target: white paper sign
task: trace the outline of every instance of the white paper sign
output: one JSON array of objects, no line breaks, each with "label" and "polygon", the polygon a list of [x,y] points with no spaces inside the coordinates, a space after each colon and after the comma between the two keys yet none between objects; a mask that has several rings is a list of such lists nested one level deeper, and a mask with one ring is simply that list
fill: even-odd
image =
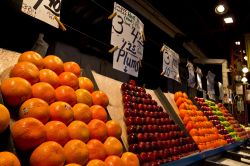
[{"label": "white paper sign", "polygon": [[201,79],[203,75],[201,70],[198,66],[196,69],[197,77],[197,90],[202,91],[202,80]]},{"label": "white paper sign", "polygon": [[179,82],[180,82],[179,69],[179,55],[174,51],[170,48],[168,46],[164,45],[163,48],[164,46],[163,53],[163,71],[164,76],[168,77],[169,78],[173,79]]},{"label": "white paper sign", "polygon": [[187,65],[186,66],[188,69],[189,75],[188,82],[188,86],[194,88],[196,84],[195,79],[194,67],[192,63],[189,61],[187,61]]},{"label": "white paper sign", "polygon": [[114,10],[113,12],[117,15],[113,18],[112,22],[111,43],[113,46],[117,46],[118,48],[119,49],[114,52],[113,61],[113,68],[125,72],[129,74],[137,77],[138,75],[139,67],[135,64],[139,64],[139,61],[141,61],[143,57],[143,45],[144,45],[142,36],[144,31],[144,25],[138,17],[120,5],[115,2],[114,3]]},{"label": "white paper sign", "polygon": [[215,74],[214,74],[210,71],[209,70],[206,79],[207,77],[207,92],[210,99],[215,99],[215,96],[214,83]]},{"label": "white paper sign", "polygon": [[61,0],[23,0],[21,11],[29,15],[47,23],[57,28],[59,27],[58,23],[54,18],[54,16],[60,18]]},{"label": "white paper sign", "polygon": [[219,94],[219,99],[222,100],[224,100],[224,93],[223,84],[220,82],[218,82],[219,92],[220,96]]}]

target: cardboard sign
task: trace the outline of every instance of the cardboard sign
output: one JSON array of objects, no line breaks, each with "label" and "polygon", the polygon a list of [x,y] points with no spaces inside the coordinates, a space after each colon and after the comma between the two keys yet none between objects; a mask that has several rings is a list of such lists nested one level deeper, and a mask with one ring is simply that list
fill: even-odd
[{"label": "cardboard sign", "polygon": [[112,22],[111,41],[110,43],[114,46],[119,48],[114,52],[113,61],[113,68],[129,74],[137,77],[138,75],[140,61],[142,60],[143,56],[143,47],[144,43],[143,41],[144,29],[144,25],[138,17],[120,5],[115,2],[114,3],[114,10],[113,12],[117,15],[113,18]]},{"label": "cardboard sign", "polygon": [[188,86],[194,88],[196,84],[195,77],[194,68],[193,64],[189,61],[187,61],[187,63],[186,67],[188,68],[189,76],[188,81],[187,79],[188,85]]},{"label": "cardboard sign", "polygon": [[168,46],[164,45],[163,52],[163,75],[166,77],[176,80],[178,82],[180,82],[179,69],[179,55],[174,51],[170,48]]},{"label": "cardboard sign", "polygon": [[59,27],[58,23],[54,18],[54,16],[60,18],[61,0],[23,0],[21,11],[31,16],[47,23],[57,28]]}]

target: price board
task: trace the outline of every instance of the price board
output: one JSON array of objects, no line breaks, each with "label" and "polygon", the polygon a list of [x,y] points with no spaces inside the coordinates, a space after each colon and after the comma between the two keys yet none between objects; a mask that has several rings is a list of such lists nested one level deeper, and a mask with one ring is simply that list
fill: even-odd
[{"label": "price board", "polygon": [[21,11],[31,16],[47,23],[57,28],[59,27],[58,23],[55,19],[54,16],[60,18],[61,0],[23,0]]},{"label": "price board", "polygon": [[113,18],[112,22],[111,39],[111,45],[112,45],[119,48],[114,52],[113,61],[113,68],[129,74],[137,77],[139,69],[140,63],[143,57],[143,48],[144,44],[143,40],[144,30],[144,25],[138,17],[120,5],[118,3],[114,2],[114,10],[113,12],[117,15]]},{"label": "price board", "polygon": [[166,77],[176,80],[178,82],[180,82],[179,69],[179,55],[174,51],[170,48],[168,46],[164,45],[163,48],[163,75]]}]

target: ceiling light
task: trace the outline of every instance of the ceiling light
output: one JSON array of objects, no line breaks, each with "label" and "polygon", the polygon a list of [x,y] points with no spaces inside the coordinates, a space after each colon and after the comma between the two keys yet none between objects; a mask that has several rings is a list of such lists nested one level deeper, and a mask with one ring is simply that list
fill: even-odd
[{"label": "ceiling light", "polygon": [[245,83],[249,80],[245,77],[244,77],[240,80],[244,83]]},{"label": "ceiling light", "polygon": [[247,67],[245,65],[242,69],[243,74],[244,73],[247,73],[249,71]]},{"label": "ceiling light", "polygon": [[215,13],[219,14],[220,15],[225,14],[227,12],[228,8],[225,2],[221,0],[215,8]]},{"label": "ceiling light", "polygon": [[236,41],[235,44],[236,45],[240,45],[240,41]]},{"label": "ceiling light", "polygon": [[246,55],[244,57],[245,62],[246,60],[247,62],[247,58],[248,59]]},{"label": "ceiling light", "polygon": [[224,21],[226,24],[233,23],[233,18],[231,17],[227,17],[223,19],[225,20]]}]

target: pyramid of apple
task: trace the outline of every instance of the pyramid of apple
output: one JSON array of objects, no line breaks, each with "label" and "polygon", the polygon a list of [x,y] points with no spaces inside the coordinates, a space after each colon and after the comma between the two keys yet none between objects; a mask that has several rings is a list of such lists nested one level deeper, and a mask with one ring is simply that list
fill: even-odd
[{"label": "pyramid of apple", "polygon": [[230,124],[233,129],[233,131],[235,131],[238,137],[240,137],[243,141],[243,139],[247,139],[249,137],[247,132],[246,131],[239,123],[225,107],[222,103],[218,103],[217,106],[218,106],[220,111],[221,111],[225,118]]},{"label": "pyramid of apple", "polygon": [[212,122],[208,120],[208,118],[204,115],[202,111],[198,110],[198,109],[188,97],[186,93],[184,92],[179,92],[181,91],[174,93],[174,99],[179,110],[179,115],[181,118],[186,128],[201,151],[203,150],[210,149],[225,145],[227,143],[224,139],[224,138],[219,132]]},{"label": "pyramid of apple", "polygon": [[201,108],[207,116],[214,124],[227,141],[229,143],[233,143],[240,140],[240,137],[238,137],[232,126],[227,120],[219,108],[215,103],[215,102],[209,100],[205,100],[202,98],[196,98],[194,99],[199,100],[198,104],[201,105]]},{"label": "pyramid of apple", "polygon": [[[11,115],[14,115],[14,107],[18,109],[16,121],[10,127],[15,146],[20,153],[31,153],[27,161],[23,161],[22,165],[39,166],[49,165],[60,166],[67,164],[75,163],[75,165],[86,165],[90,166],[97,165],[123,165],[127,166],[133,164],[139,166],[139,161],[136,155],[130,152],[123,153],[123,146],[119,139],[122,131],[119,123],[113,120],[109,120],[105,108],[109,103],[108,95],[101,91],[94,91],[94,86],[91,80],[86,77],[80,77],[80,66],[74,62],[64,62],[58,57],[54,55],[49,55],[43,58],[37,53],[33,51],[27,51],[20,55],[18,62],[10,71],[10,77],[2,81],[1,86],[1,90],[5,103],[9,106]],[[0,155],[0,160],[7,162],[10,159]],[[1,107],[0,108],[0,115],[2,114]]]},{"label": "pyramid of apple", "polygon": [[127,128],[129,151],[136,153],[139,157],[141,164],[154,164],[158,165],[164,163],[176,160],[182,157],[190,154],[197,150],[197,147],[191,138],[184,133],[179,127],[169,116],[166,112],[164,112],[162,107],[157,105],[156,101],[152,99],[151,95],[147,93],[144,88],[137,86],[134,80],[131,80],[127,83],[123,83],[121,86],[123,100],[125,121]]}]

